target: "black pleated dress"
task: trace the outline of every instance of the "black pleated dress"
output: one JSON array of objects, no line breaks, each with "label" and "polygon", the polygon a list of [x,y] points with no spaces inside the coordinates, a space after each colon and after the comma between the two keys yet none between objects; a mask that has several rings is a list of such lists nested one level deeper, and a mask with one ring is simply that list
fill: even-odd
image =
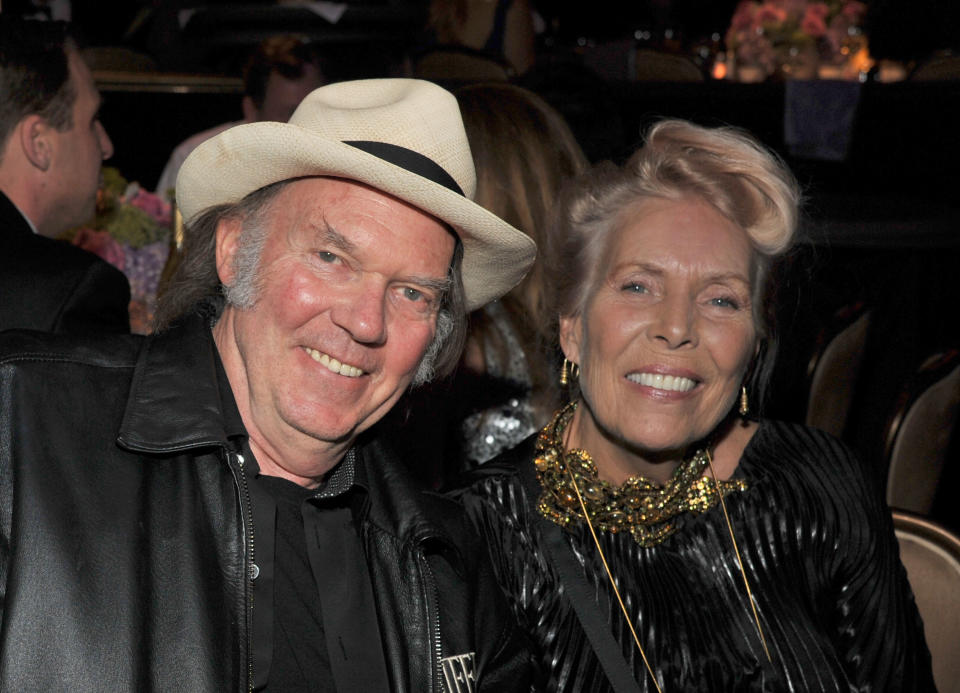
[{"label": "black pleated dress", "polygon": [[[756,628],[723,513],[719,505],[698,516],[688,514],[679,519],[677,531],[656,547],[642,549],[627,532],[597,534],[646,653],[664,693],[683,691],[885,691],[935,691],[922,625],[901,563],[889,511],[878,487],[870,481],[864,467],[840,442],[816,430],[765,420],[747,447],[734,475],[748,481],[748,490],[727,495],[725,499],[772,659],[768,663]],[[477,470],[464,486],[453,492],[465,505],[479,531],[489,543],[496,573],[520,620],[533,639],[545,674],[545,690],[581,693],[612,690],[545,553],[542,533],[545,527],[536,507],[541,490],[533,465],[535,437]],[[642,691],[654,691],[586,527],[577,525],[565,535],[597,598],[597,603]]]}]

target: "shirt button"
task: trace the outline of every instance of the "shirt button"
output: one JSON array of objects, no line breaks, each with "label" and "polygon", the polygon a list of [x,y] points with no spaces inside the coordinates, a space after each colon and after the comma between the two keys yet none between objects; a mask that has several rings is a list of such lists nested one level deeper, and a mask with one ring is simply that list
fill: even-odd
[{"label": "shirt button", "polygon": [[244,456],[241,454],[237,454],[237,461],[239,465],[243,466],[245,462]]},{"label": "shirt button", "polygon": [[256,580],[260,574],[260,570],[258,566],[254,563],[255,564],[251,564],[250,570],[249,572],[251,580]]}]

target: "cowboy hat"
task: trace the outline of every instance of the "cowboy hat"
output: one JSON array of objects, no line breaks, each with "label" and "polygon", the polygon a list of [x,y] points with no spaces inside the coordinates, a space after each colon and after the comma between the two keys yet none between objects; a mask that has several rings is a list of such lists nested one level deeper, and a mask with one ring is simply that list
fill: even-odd
[{"label": "cowboy hat", "polygon": [[411,79],[371,79],[335,83],[316,89],[303,100],[288,122],[258,122],[235,126],[200,144],[185,161],[177,178],[176,201],[187,224],[214,205],[239,202],[244,196],[269,184],[297,177],[327,175],[358,181],[403,200],[450,225],[463,244],[462,274],[468,310],[473,310],[506,293],[520,281],[535,259],[536,244],[526,235],[472,201],[475,191],[475,170],[456,99],[451,93],[431,82]]}]

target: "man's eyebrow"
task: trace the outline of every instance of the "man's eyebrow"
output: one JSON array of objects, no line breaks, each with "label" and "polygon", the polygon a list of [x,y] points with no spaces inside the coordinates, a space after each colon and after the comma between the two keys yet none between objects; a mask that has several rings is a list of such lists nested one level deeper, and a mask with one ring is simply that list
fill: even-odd
[{"label": "man's eyebrow", "polygon": [[439,279],[431,277],[424,277],[412,276],[407,279],[407,281],[416,285],[434,292],[438,294],[444,294],[450,289],[452,282],[450,277]]},{"label": "man's eyebrow", "polygon": [[[337,231],[324,219],[322,227],[318,231],[324,242],[345,253],[351,253],[355,250],[355,246],[352,242]],[[441,278],[412,275],[403,280],[415,285],[440,294],[446,293],[450,288],[452,280],[449,276]]]},{"label": "man's eyebrow", "polygon": [[330,244],[335,248],[344,252],[351,253],[355,250],[355,245],[343,235],[337,231],[324,219],[322,226],[318,231],[322,238],[323,242]]}]

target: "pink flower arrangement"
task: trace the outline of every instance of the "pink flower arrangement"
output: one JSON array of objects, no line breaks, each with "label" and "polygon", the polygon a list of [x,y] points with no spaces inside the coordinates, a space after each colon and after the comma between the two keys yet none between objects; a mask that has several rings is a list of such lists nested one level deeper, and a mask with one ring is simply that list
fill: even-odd
[{"label": "pink flower arrangement", "polygon": [[756,66],[769,76],[787,59],[800,53],[814,52],[817,62],[839,65],[846,58],[849,50],[843,50],[850,36],[859,35],[859,28],[866,11],[866,4],[857,0],[742,0],[736,7],[726,35],[727,49],[733,53],[738,64]]},{"label": "pink flower arrangement", "polygon": [[142,188],[136,183],[128,183],[113,167],[103,167],[103,184],[98,192],[96,216],[80,228],[67,232],[66,239],[112,263],[127,276],[131,290],[130,314],[132,332],[144,334],[150,331],[158,284],[169,255],[170,245],[172,210],[168,201]]}]

